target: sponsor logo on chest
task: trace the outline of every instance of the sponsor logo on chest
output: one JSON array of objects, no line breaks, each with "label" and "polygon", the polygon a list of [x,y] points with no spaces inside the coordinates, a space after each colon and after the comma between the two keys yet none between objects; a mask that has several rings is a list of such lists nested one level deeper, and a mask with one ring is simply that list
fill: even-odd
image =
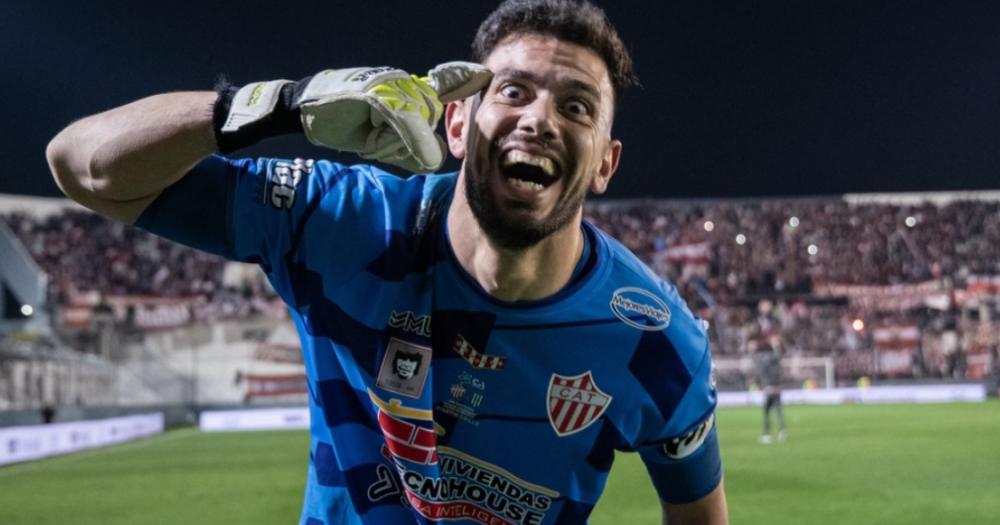
[{"label": "sponsor logo on chest", "polygon": [[557,435],[563,437],[582,431],[597,421],[611,403],[612,397],[598,388],[590,371],[574,376],[564,376],[554,373],[549,381],[547,400],[547,411],[550,422]]}]

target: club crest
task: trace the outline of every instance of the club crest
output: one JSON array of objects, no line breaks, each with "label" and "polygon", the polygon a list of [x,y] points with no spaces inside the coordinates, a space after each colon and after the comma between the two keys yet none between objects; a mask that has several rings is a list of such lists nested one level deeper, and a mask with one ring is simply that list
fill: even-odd
[{"label": "club crest", "polygon": [[590,370],[585,373],[570,377],[553,374],[550,380],[547,397],[548,414],[550,422],[557,435],[563,437],[582,431],[595,422],[605,411],[613,398],[599,389]]}]

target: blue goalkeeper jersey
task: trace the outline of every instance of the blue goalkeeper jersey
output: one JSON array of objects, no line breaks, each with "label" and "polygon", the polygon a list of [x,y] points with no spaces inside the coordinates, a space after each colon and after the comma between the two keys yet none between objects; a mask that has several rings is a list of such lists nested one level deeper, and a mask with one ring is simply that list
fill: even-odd
[{"label": "blue goalkeeper jersey", "polygon": [[421,175],[403,179],[369,166],[346,166],[324,161],[232,160],[213,155],[161,195],[141,216],[136,225],[193,246],[261,266],[287,305],[300,334],[310,393],[311,453],[300,525],[453,523],[470,524],[585,524],[605,485],[616,450],[640,453],[661,500],[682,504],[705,496],[719,484],[722,472],[714,424],[715,391],[710,379],[711,361],[705,329],[674,290],[620,244],[587,222],[582,225],[587,247],[572,281],[560,292],[544,300],[509,303],[490,296],[463,270],[452,252],[444,224],[457,175]]}]

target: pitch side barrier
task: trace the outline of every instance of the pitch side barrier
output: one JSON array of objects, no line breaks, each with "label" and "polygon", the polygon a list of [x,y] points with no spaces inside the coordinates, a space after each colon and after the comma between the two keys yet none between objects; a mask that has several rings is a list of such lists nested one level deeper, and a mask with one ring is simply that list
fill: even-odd
[{"label": "pitch side barrier", "polygon": [[[802,389],[790,389],[782,391],[782,401],[787,404],[833,405],[842,404],[886,404],[925,403],[980,402],[986,401],[987,391],[983,384],[972,383],[968,384],[874,386],[860,388]],[[764,393],[760,391],[753,392],[718,392],[719,407],[755,406],[762,405],[764,401]]]},{"label": "pitch side barrier", "polygon": [[[799,389],[782,391],[782,398],[785,403],[823,405],[850,404],[933,403],[968,402],[985,402],[987,395],[985,386],[981,384],[949,384],[945,385],[877,386],[862,388],[838,388],[805,390]],[[201,412],[199,422],[200,430],[208,432],[218,432],[307,429],[309,425],[309,409],[302,407],[221,410],[209,410]],[[755,406],[763,404],[764,392],[729,392],[718,393],[719,407]]]},{"label": "pitch side barrier", "polygon": [[201,411],[199,418],[199,426],[202,431],[211,432],[242,431],[277,430],[309,429],[310,417],[308,407],[301,407],[264,408],[252,409],[217,410]]},{"label": "pitch side barrier", "polygon": [[15,463],[33,460],[116,444],[164,432],[164,417],[162,413],[153,413],[111,418],[100,420],[0,428],[0,465]]}]

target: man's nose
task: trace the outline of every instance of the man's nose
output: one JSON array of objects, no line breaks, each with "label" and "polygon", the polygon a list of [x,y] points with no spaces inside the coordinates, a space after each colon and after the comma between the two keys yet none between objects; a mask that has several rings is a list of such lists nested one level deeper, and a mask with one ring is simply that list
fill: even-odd
[{"label": "man's nose", "polygon": [[519,130],[530,135],[533,135],[539,139],[547,142],[558,138],[558,129],[555,121],[558,117],[557,111],[552,100],[548,97],[544,96],[540,96],[527,105],[522,107],[522,112],[518,124]]}]

